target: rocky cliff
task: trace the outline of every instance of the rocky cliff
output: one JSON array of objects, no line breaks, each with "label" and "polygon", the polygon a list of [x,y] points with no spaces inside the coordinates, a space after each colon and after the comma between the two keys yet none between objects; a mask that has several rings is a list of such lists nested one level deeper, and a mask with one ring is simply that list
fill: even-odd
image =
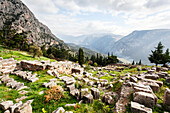
[{"label": "rocky cliff", "polygon": [[68,49],[68,47],[63,41],[59,39],[54,35],[51,32],[49,28],[37,20],[35,16],[34,15],[22,1],[18,0],[0,0],[0,29],[2,29],[5,25],[9,25],[19,33],[24,32],[26,32],[29,43],[34,43],[40,46],[44,45],[45,44],[56,46],[56,47]]}]

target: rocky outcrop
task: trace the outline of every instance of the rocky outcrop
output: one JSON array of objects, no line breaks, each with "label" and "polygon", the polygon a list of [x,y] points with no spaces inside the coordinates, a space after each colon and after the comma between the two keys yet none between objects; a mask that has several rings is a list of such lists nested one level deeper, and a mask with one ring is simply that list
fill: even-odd
[{"label": "rocky outcrop", "polygon": [[35,43],[40,46],[45,45],[43,44],[58,46],[56,47],[62,48],[60,47],[67,49],[68,47],[63,41],[59,39],[54,35],[51,32],[49,28],[37,20],[33,13],[29,10],[27,6],[20,0],[2,0],[0,6],[0,28],[1,30],[4,26],[8,25],[12,26],[12,28],[16,30],[16,32],[20,33],[25,32],[27,33],[28,42],[31,43]]}]

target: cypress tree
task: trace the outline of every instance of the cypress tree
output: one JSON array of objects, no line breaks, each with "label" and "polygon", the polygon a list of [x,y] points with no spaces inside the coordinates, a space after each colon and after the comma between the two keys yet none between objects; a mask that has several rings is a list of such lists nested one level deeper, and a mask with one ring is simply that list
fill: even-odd
[{"label": "cypress tree", "polygon": [[136,64],[135,63],[133,59],[132,65]]},{"label": "cypress tree", "polygon": [[84,53],[82,48],[79,48],[78,61],[81,66],[83,65],[84,61]]},{"label": "cypress tree", "polygon": [[142,63],[141,60],[140,58],[139,65],[143,64]]}]

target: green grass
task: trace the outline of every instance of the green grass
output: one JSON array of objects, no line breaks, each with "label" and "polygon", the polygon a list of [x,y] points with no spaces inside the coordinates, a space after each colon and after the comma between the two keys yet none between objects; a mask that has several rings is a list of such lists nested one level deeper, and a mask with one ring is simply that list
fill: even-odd
[{"label": "green grass", "polygon": [[13,58],[18,61],[25,60],[40,60],[38,61],[42,60],[46,60],[55,61],[57,60],[50,59],[42,56],[40,58],[36,57],[36,58],[31,57],[33,56],[28,53],[24,51],[18,51],[6,49],[1,46],[0,47],[0,57],[3,57],[4,59]]}]

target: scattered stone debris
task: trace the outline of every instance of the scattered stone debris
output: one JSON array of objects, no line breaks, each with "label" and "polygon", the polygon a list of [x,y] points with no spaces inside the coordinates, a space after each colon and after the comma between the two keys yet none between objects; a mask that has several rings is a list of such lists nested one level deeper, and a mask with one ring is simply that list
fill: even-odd
[{"label": "scattered stone debris", "polygon": [[28,71],[23,71],[17,70],[19,71],[15,71],[10,74],[12,74],[16,75],[20,77],[25,80],[28,80],[30,82],[35,82],[40,79],[38,78],[36,72],[35,74],[31,74],[33,73]]}]

